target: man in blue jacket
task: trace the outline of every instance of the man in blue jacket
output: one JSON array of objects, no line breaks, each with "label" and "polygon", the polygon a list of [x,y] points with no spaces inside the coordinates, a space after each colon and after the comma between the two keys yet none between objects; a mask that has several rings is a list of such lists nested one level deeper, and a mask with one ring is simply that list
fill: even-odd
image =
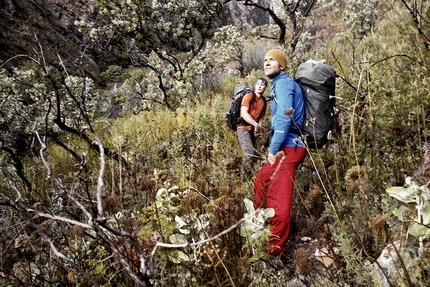
[{"label": "man in blue jacket", "polygon": [[271,122],[271,126],[273,134],[269,148],[268,161],[257,174],[254,183],[254,204],[255,208],[263,207],[273,208],[276,214],[270,220],[271,234],[268,241],[267,252],[273,255],[284,253],[285,249],[283,245],[289,235],[290,229],[290,212],[293,194],[295,173],[298,165],[304,158],[306,154],[306,150],[303,143],[299,138],[300,134],[296,126],[301,127],[303,123],[304,115],[304,100],[300,86],[285,72],[287,61],[285,53],[278,49],[274,49],[267,52],[264,61],[264,73],[272,81],[272,87],[270,92]]}]

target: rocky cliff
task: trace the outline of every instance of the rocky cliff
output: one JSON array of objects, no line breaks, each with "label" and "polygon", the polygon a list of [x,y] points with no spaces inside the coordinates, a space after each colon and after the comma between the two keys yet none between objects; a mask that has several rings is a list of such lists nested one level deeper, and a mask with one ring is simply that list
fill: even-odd
[{"label": "rocky cliff", "polygon": [[99,70],[93,58],[98,54],[95,49],[83,51],[88,41],[78,30],[74,23],[74,21],[88,15],[97,17],[94,0],[85,1],[45,0],[0,0],[0,63],[3,64],[14,57],[14,66],[24,56],[30,56],[37,59],[44,57],[47,62],[56,61],[60,58],[70,66],[77,68],[82,67],[91,74],[97,75]]},{"label": "rocky cliff", "polygon": [[[98,13],[94,0],[0,0],[0,64],[7,68],[11,65],[19,65],[19,61],[27,56],[39,59],[44,58],[47,63],[57,63],[60,57],[68,69],[80,70],[96,79],[100,71],[113,64],[122,65],[127,63],[128,58],[121,55],[121,44],[112,39],[108,45],[102,45],[91,42],[87,36],[79,32],[74,22],[83,18],[88,18],[94,21],[105,21]],[[219,18],[217,25],[233,24],[239,26],[249,25],[254,26],[269,22],[268,16],[260,10],[253,9],[244,6],[235,1],[230,1]],[[9,61],[12,57],[14,61]]]}]

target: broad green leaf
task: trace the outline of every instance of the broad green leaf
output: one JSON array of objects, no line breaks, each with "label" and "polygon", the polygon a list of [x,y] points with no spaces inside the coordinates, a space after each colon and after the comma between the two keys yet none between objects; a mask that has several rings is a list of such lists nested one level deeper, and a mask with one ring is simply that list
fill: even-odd
[{"label": "broad green leaf", "polygon": [[412,235],[418,238],[419,237],[428,238],[426,237],[430,236],[430,229],[423,225],[418,223],[415,223],[409,227],[408,232]]},{"label": "broad green leaf", "polygon": [[272,208],[267,208],[263,210],[263,215],[262,215],[265,221],[266,220],[269,218],[273,217],[275,214],[275,210]]},{"label": "broad green leaf", "polygon": [[202,241],[206,239],[206,234],[204,232],[200,232],[199,235],[199,239]]},{"label": "broad green leaf", "polygon": [[421,213],[424,226],[425,225],[429,225],[430,223],[430,205],[426,205],[428,206],[425,206]]},{"label": "broad green leaf", "polygon": [[184,244],[188,243],[184,236],[181,234],[176,234],[178,233],[171,235],[169,238],[170,242],[174,244]]},{"label": "broad green leaf", "polygon": [[404,221],[403,216],[406,210],[407,212],[408,208],[407,207],[402,205],[403,206],[399,206],[401,207],[395,209],[394,211],[393,209],[393,215],[395,215],[400,221]]},{"label": "broad green leaf", "polygon": [[410,191],[410,190],[403,187],[395,186],[393,187],[391,187],[386,190],[389,195],[405,203],[410,203],[415,202],[415,194]]},{"label": "broad green leaf", "polygon": [[177,224],[177,228],[180,228],[186,225],[185,221],[180,217],[176,215],[175,217],[175,221]]},{"label": "broad green leaf", "polygon": [[246,209],[249,215],[250,214],[251,214],[255,212],[253,201],[249,200],[251,199],[245,198],[244,197],[244,201]]},{"label": "broad green leaf", "polygon": [[165,199],[167,195],[167,190],[164,188],[162,188],[158,190],[156,195],[156,199],[159,201],[161,201]]},{"label": "broad green leaf", "polygon": [[183,252],[179,250],[178,249],[177,256],[178,254],[178,259],[183,262],[189,261],[190,259],[188,255]]},{"label": "broad green leaf", "polygon": [[240,228],[240,233],[242,236],[246,236],[254,232],[256,228],[255,225],[247,221],[245,221],[241,223]]},{"label": "broad green leaf", "polygon": [[185,234],[190,234],[190,230],[188,229],[180,228],[178,229],[180,233]]},{"label": "broad green leaf", "polygon": [[182,262],[186,262],[190,261],[190,259],[188,255],[183,252],[179,250],[170,255],[169,256],[169,257],[172,262],[177,264]]}]

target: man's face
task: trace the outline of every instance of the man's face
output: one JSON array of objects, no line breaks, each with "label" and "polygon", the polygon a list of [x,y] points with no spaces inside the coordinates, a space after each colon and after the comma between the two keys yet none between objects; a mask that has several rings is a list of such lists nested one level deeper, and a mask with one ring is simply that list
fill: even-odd
[{"label": "man's face", "polygon": [[265,75],[271,79],[272,79],[279,75],[281,72],[282,71],[280,65],[274,57],[270,56],[264,58],[264,71]]},{"label": "man's face", "polygon": [[263,81],[259,80],[258,80],[255,86],[255,91],[260,94],[263,94],[267,86],[266,85]]}]

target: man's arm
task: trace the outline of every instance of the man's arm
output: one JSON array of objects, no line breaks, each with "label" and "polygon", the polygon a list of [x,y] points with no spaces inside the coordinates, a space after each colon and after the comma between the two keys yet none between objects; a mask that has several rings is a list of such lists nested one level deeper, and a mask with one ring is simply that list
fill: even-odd
[{"label": "man's arm", "polygon": [[250,107],[242,105],[241,108],[241,117],[247,122],[253,126],[257,129],[259,126],[258,122],[256,122],[248,112]]}]

